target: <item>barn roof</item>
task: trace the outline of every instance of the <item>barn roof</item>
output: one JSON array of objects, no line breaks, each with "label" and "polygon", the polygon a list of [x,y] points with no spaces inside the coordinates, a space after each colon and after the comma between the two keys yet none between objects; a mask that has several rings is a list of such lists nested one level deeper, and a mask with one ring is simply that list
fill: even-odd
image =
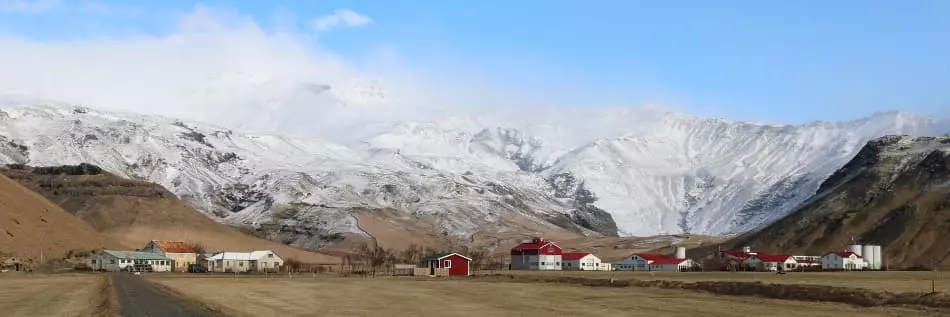
[{"label": "barn roof", "polygon": [[550,245],[557,246],[556,244],[550,241],[546,240],[542,238],[536,238],[529,242],[524,242],[519,244],[512,248],[512,251],[534,250],[538,250],[550,244]]},{"label": "barn roof", "polygon": [[751,256],[752,254],[748,252],[738,251],[740,250],[724,250],[720,252],[739,258],[745,258]]},{"label": "barn roof", "polygon": [[831,254],[835,254],[841,257],[850,257],[852,254],[858,256],[856,257],[861,258],[861,256],[853,252],[830,252],[825,255],[826,256]]},{"label": "barn roof", "polygon": [[784,262],[788,259],[792,257],[791,255],[781,255],[773,254],[761,253],[753,256],[757,258],[764,262]]},{"label": "barn roof", "polygon": [[453,255],[457,255],[471,262],[471,258],[465,256],[458,253],[452,252],[448,252],[446,253],[436,253],[423,258],[423,261],[435,260],[439,260]]},{"label": "barn roof", "polygon": [[584,257],[588,255],[590,255],[590,253],[563,253],[562,256],[562,260],[579,260]]},{"label": "barn roof", "polygon": [[637,253],[633,255],[636,255],[640,257],[649,261],[653,261],[653,262],[665,260],[670,259],[664,255],[660,254],[646,253]]},{"label": "barn roof", "polygon": [[652,260],[654,265],[676,264],[679,264],[685,261],[687,261],[687,259],[686,259],[664,258],[662,259]]},{"label": "barn roof", "polygon": [[177,241],[166,241],[152,240],[151,242],[155,244],[161,250],[166,253],[196,253],[193,247],[185,242]]},{"label": "barn roof", "polygon": [[170,259],[158,253],[149,252],[131,251],[105,250],[101,251],[120,259],[145,260],[168,260]]}]

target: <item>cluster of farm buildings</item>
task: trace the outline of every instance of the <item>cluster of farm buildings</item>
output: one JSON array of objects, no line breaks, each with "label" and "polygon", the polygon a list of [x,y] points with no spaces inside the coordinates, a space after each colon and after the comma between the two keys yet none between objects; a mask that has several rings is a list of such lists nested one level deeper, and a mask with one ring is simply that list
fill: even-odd
[{"label": "cluster of farm buildings", "polygon": [[284,263],[283,259],[273,251],[267,250],[247,252],[230,252],[198,253],[193,246],[183,242],[164,241],[152,240],[147,243],[143,249],[133,251],[111,250],[105,250],[97,251],[87,258],[87,266],[93,270],[117,272],[121,271],[142,272],[225,272],[231,273],[258,272],[273,272],[278,270]]},{"label": "cluster of farm buildings", "polygon": [[[195,272],[199,267],[201,272],[276,272],[284,263],[283,259],[273,251],[199,253],[188,243],[152,240],[142,250],[130,251],[104,250],[95,253],[87,259],[87,265],[94,270],[109,271],[186,272]],[[510,250],[509,270],[520,270],[559,271],[564,270],[602,271],[697,271],[706,269],[698,262],[686,257],[685,247],[677,247],[673,257],[656,253],[635,253],[617,262],[611,263],[605,262],[592,253],[580,252],[566,252],[554,242],[537,237],[521,242]],[[804,256],[756,252],[747,247],[740,250],[718,250],[719,270],[744,271],[842,270],[880,270],[882,265],[880,245],[849,245],[846,251],[828,253],[822,256]],[[414,275],[453,276],[472,275],[471,258],[459,253],[450,252],[433,254],[422,259],[421,263],[410,265]]]},{"label": "cluster of farm buildings", "polygon": [[[610,263],[604,262],[592,253],[567,253],[555,243],[541,238],[535,238],[524,241],[510,250],[510,270],[578,270],[601,271],[691,271],[704,269],[699,262],[687,258],[685,247],[677,247],[675,254],[671,257],[663,254],[651,253],[635,253],[618,262]],[[719,270],[752,271],[832,270],[878,270],[882,268],[881,247],[876,245],[849,245],[846,251],[838,252],[829,252],[822,256],[803,256],[752,251],[749,247],[738,250],[730,250],[718,251]]]}]

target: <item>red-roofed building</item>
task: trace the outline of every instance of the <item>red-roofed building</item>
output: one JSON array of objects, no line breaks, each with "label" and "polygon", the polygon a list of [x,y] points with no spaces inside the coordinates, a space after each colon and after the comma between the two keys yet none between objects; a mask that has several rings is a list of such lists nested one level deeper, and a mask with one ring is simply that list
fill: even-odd
[{"label": "red-roofed building", "polygon": [[197,264],[197,254],[193,246],[184,242],[176,241],[170,241],[150,240],[141,251],[157,253],[163,255],[172,260],[172,271],[177,272],[187,272],[190,264]]},{"label": "red-roofed building", "polygon": [[510,250],[510,270],[562,270],[562,261],[563,249],[552,242],[545,240],[540,237],[536,237],[529,240],[524,241]]},{"label": "red-roofed building", "polygon": [[661,254],[643,253],[636,253],[613,265],[616,270],[647,271],[687,271],[698,267],[697,262],[685,258],[681,259],[671,258]]},{"label": "red-roofed building", "polygon": [[753,267],[757,270],[764,271],[787,271],[796,269],[798,265],[797,261],[792,255],[784,255],[770,254],[762,252],[757,253],[757,254],[749,256],[744,263],[749,266]]},{"label": "red-roofed building", "polygon": [[587,271],[604,270],[609,270],[609,263],[602,263],[600,259],[591,253],[562,253],[562,270],[583,270]]},{"label": "red-roofed building", "polygon": [[867,268],[867,262],[860,256],[852,252],[830,252],[822,257],[822,270],[862,270]]}]

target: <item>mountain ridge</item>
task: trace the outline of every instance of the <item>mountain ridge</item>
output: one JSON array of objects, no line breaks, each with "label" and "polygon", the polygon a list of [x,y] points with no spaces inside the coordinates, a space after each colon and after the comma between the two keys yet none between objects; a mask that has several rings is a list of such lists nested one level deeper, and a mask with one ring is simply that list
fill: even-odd
[{"label": "mountain ridge", "polygon": [[[425,219],[439,232],[465,240],[480,230],[522,230],[522,226],[503,219],[503,212],[514,212],[542,226],[584,235],[651,235],[681,232],[719,234],[741,231],[779,218],[817,189],[819,183],[854,154],[866,140],[882,135],[926,133],[935,120],[898,112],[882,114],[843,123],[772,127],[651,110],[645,119],[626,111],[621,118],[610,118],[617,127],[626,119],[645,123],[618,135],[597,138],[577,146],[550,136],[566,133],[564,129],[536,136],[537,126],[524,128],[490,125],[483,120],[454,119],[446,122],[380,124],[361,149],[317,138],[245,134],[228,128],[172,118],[111,112],[82,107],[51,105],[0,109],[7,119],[0,118],[0,163],[28,163],[33,165],[94,164],[123,177],[153,181],[164,186],[211,217],[231,225],[256,227],[272,222],[310,232],[359,234],[353,215],[366,210],[393,208],[410,218]],[[289,218],[275,217],[274,205],[296,203],[305,209]],[[323,245],[304,236],[290,243],[315,249]],[[723,200],[735,208],[718,208],[709,202]],[[808,170],[792,158],[814,163]],[[833,156],[807,157],[831,151]],[[781,175],[766,177],[770,171]]]}]

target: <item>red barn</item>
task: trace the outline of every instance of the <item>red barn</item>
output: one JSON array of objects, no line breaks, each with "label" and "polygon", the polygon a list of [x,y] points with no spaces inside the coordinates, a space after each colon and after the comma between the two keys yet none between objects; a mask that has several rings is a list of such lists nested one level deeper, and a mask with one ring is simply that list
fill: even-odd
[{"label": "red barn", "polygon": [[455,253],[437,253],[424,258],[422,262],[429,271],[429,275],[438,276],[445,274],[451,276],[467,276],[471,275],[471,271],[470,266],[471,258]]},{"label": "red barn", "polygon": [[510,270],[562,270],[562,263],[563,249],[552,242],[539,237],[524,241],[511,249],[510,256]]}]

